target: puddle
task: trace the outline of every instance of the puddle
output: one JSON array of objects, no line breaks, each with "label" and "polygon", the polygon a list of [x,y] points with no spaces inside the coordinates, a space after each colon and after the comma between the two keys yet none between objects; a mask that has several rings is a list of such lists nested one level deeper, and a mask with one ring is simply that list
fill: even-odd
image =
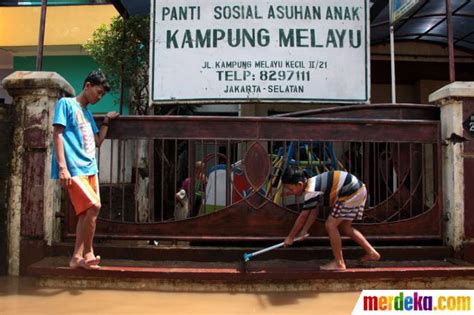
[{"label": "puddle", "polygon": [[198,293],[176,292],[137,291],[117,290],[89,290],[41,288],[36,286],[34,278],[0,277],[0,315],[21,315],[25,314],[44,315],[66,314],[70,315],[81,314],[119,314],[200,315],[268,314],[287,315],[295,314],[300,315],[328,314],[332,315],[345,314],[350,314],[359,296],[359,292],[328,293],[306,292],[271,293]]}]

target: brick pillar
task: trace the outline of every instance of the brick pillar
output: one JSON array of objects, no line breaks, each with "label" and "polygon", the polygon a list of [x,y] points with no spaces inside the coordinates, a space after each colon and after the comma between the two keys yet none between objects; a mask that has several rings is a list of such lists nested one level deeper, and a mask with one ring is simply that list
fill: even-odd
[{"label": "brick pillar", "polygon": [[8,266],[9,274],[16,275],[23,273],[27,265],[44,256],[45,246],[53,241],[54,230],[55,212],[59,210],[58,198],[59,192],[57,186],[50,180],[52,120],[55,102],[62,96],[74,95],[74,90],[59,74],[52,72],[24,72],[18,71],[5,78],[2,82],[3,86],[13,98],[13,121],[14,125],[10,177],[7,221],[8,229]]},{"label": "brick pillar", "polygon": [[439,105],[441,110],[441,120],[442,140],[450,137],[453,133],[471,140],[465,142],[445,141],[443,148],[443,187],[444,211],[446,219],[445,230],[445,242],[453,247],[459,257],[474,262],[474,139],[463,128],[463,123],[474,111],[474,82],[454,82],[430,94],[430,102]]}]

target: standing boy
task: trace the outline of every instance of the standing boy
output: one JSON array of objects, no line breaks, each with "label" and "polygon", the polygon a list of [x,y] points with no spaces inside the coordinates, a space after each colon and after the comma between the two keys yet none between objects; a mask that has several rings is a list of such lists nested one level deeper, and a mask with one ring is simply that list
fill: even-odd
[{"label": "standing boy", "polygon": [[287,192],[294,195],[304,197],[303,211],[299,215],[295,222],[291,231],[285,240],[285,246],[290,246],[293,242],[295,237],[299,235],[305,235],[316,219],[318,212],[318,207],[323,199],[332,209],[331,212],[325,224],[329,237],[332,250],[334,256],[334,260],[320,267],[321,270],[345,270],[346,268],[342,253],[342,244],[339,230],[356,242],[365,250],[366,254],[361,260],[380,260],[380,255],[371,245],[360,232],[352,227],[352,221],[355,219],[360,220],[362,218],[367,192],[364,184],[353,175],[349,173],[341,171],[332,171],[323,173],[314,177],[308,178],[305,172],[301,169],[293,167],[289,167],[282,176],[282,181]]},{"label": "standing boy", "polygon": [[70,98],[62,98],[56,103],[53,121],[53,143],[52,178],[58,179],[60,183],[67,191],[78,218],[76,229],[76,238],[74,252],[69,264],[71,268],[99,269],[100,256],[95,256],[92,244],[96,226],[96,220],[101,207],[98,180],[98,169],[95,154],[95,146],[99,147],[105,138],[110,121],[118,117],[120,113],[114,112],[108,112],[99,131],[91,113],[86,107],[90,104],[96,104],[111,88],[103,72],[95,71],[89,74],[85,80],[82,91],[78,96]]}]

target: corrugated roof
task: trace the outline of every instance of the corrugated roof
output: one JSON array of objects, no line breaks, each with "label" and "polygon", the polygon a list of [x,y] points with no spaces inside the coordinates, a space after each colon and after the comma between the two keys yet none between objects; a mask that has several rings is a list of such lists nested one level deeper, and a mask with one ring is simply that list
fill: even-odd
[{"label": "corrugated roof", "polygon": [[[395,41],[408,41],[419,40],[443,45],[447,45],[447,33],[446,0],[424,0],[417,9],[400,19],[395,26]],[[470,0],[451,0],[454,44],[456,48],[472,52],[474,51],[474,2]],[[371,0],[371,44],[385,43],[389,41],[389,9],[388,0]]]}]

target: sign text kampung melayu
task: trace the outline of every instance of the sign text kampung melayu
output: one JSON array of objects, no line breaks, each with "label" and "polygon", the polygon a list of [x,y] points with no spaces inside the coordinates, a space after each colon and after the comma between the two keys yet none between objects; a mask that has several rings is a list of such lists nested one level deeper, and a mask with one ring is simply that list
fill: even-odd
[{"label": "sign text kampung melayu", "polygon": [[369,82],[367,8],[366,0],[341,0],[267,1],[243,0],[234,2],[213,0],[200,1],[180,0],[152,0],[151,70],[152,101],[159,102],[200,101],[204,102],[247,101],[262,100],[277,101],[344,102],[367,102],[369,97]]}]

